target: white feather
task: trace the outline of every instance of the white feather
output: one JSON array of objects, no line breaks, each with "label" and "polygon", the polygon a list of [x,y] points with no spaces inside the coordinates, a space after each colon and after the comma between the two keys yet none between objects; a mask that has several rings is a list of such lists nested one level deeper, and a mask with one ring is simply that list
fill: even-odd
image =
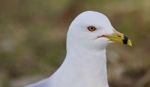
[{"label": "white feather", "polygon": [[[67,35],[67,52],[66,57],[63,63],[57,71],[50,77],[49,78],[34,84],[25,87],[108,87],[107,73],[106,64],[106,47],[109,42],[108,39],[104,38],[97,38],[98,35],[110,34],[113,33],[113,28],[110,22],[106,16],[105,15],[98,12],[91,11],[87,11],[82,13],[74,19],[69,28]],[[96,31],[92,32],[88,31],[87,28],[89,26],[94,26],[98,29]]]}]

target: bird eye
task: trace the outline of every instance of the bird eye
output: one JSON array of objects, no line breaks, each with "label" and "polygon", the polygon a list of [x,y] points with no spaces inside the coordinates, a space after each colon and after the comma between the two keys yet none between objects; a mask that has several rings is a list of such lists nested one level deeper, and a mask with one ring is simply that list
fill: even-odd
[{"label": "bird eye", "polygon": [[88,26],[87,29],[92,32],[96,30],[96,27],[92,26]]}]

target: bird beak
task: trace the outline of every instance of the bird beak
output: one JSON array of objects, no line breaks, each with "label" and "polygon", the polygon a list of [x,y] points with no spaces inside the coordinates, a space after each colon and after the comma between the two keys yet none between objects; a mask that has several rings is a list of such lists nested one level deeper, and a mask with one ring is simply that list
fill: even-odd
[{"label": "bird beak", "polygon": [[109,39],[111,41],[116,42],[130,46],[132,46],[132,42],[131,41],[128,37],[123,34],[119,32],[114,29],[114,33],[109,35],[104,35],[100,37],[105,37]]}]

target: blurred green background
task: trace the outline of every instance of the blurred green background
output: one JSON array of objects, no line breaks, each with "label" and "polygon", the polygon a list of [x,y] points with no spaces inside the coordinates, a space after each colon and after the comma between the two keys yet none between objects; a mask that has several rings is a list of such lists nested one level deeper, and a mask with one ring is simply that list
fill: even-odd
[{"label": "blurred green background", "polygon": [[113,25],[117,30],[126,34],[130,37],[133,41],[134,46],[132,48],[124,46],[117,44],[110,45],[107,52],[108,58],[108,67],[109,81],[110,87],[150,87],[150,25],[150,0],[0,0],[0,87],[22,87],[27,84],[40,80],[51,75],[60,65],[63,61],[65,56],[66,51],[65,47],[66,39],[66,35],[69,24],[74,18],[78,13],[88,10],[93,10],[101,12],[107,15],[111,21]]}]

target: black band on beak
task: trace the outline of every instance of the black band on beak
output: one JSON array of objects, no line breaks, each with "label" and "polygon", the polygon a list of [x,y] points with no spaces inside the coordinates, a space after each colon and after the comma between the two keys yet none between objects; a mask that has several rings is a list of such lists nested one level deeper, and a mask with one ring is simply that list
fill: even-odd
[{"label": "black band on beak", "polygon": [[123,44],[127,44],[128,42],[128,37],[124,35]]}]

